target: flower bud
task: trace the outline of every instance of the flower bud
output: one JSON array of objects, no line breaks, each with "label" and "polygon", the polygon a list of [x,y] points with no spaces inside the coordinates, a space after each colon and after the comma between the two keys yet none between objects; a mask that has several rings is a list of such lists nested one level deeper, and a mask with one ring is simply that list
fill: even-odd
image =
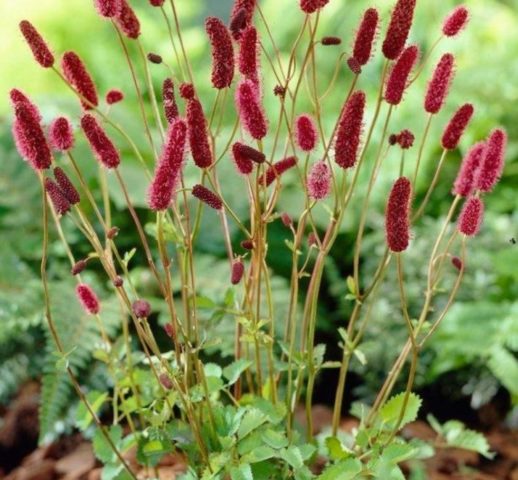
[{"label": "flower bud", "polygon": [[482,223],[484,212],[484,205],[481,199],[477,197],[469,197],[466,201],[460,214],[457,227],[460,232],[461,233],[469,237],[475,236],[479,231]]},{"label": "flower bud", "polygon": [[223,207],[223,203],[220,197],[215,193],[211,191],[202,185],[198,184],[193,187],[192,192],[193,196],[197,198],[204,203],[216,210],[221,210]]},{"label": "flower bud", "polygon": [[147,301],[140,299],[135,301],[134,301],[132,305],[132,310],[134,314],[137,318],[148,318],[151,313],[151,305]]},{"label": "flower bud", "polygon": [[31,50],[36,61],[44,68],[49,68],[53,66],[55,61],[54,55],[53,55],[48,46],[42,37],[32,24],[28,20],[24,20],[19,23],[20,30]]}]

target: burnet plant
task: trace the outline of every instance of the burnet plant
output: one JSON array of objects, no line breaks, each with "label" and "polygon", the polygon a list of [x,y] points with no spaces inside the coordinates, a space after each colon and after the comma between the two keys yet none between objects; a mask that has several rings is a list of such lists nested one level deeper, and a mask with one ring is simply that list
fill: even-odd
[{"label": "burnet plant", "polygon": [[[385,27],[376,8],[367,8],[355,33],[351,51],[337,55],[337,66],[346,65],[334,79],[319,79],[318,55],[321,48],[341,48],[340,37],[319,37],[318,26],[330,0],[300,0],[303,22],[287,57],[282,56],[258,1],[235,0],[228,26],[213,16],[204,22],[212,51],[212,83],[215,99],[200,98],[178,16],[180,1],[150,0],[150,6],[161,10],[171,42],[171,62],[154,53],[145,54],[138,17],[126,0],[95,0],[94,7],[114,28],[116,42],[136,42],[146,76],[140,79],[124,47],[134,84],[144,136],[156,161],[150,166],[130,135],[103,109],[94,80],[77,52],[63,52],[60,63],[33,24],[24,20],[19,27],[38,64],[59,76],[82,105],[83,115],[73,123],[63,115],[44,127],[38,107],[21,91],[12,89],[13,133],[19,153],[36,174],[42,187],[44,239],[41,269],[46,301],[46,318],[65,371],[83,403],[88,419],[82,423],[85,430],[93,422],[95,452],[106,466],[102,478],[135,478],[139,475],[159,476],[161,462],[176,451],[184,455],[186,479],[313,478],[403,478],[400,462],[431,456],[430,447],[416,440],[408,442],[398,435],[403,426],[416,418],[421,399],[412,392],[420,351],[448,313],[465,273],[467,246],[480,229],[484,210],[483,196],[491,192],[503,172],[507,133],[497,127],[467,152],[453,186],[451,206],[431,252],[422,253],[426,276],[421,312],[408,312],[404,276],[405,252],[411,244],[411,226],[423,218],[449,152],[456,149],[475,111],[472,104],[461,105],[447,124],[440,140],[443,151],[425,197],[417,204],[413,195],[431,122],[445,104],[455,71],[455,58],[450,52],[440,56],[422,99],[427,121],[425,131],[391,133],[390,120],[444,37],[456,37],[470,20],[467,8],[459,6],[444,19],[439,41],[422,57],[418,45],[407,45],[417,0],[397,0]],[[78,301],[97,324],[103,339],[103,357],[114,385],[111,397],[89,398],[70,367],[52,313],[47,275],[49,222],[53,222],[69,258]],[[351,433],[339,429],[350,361],[357,356],[375,298],[388,268],[396,268],[401,302],[401,324],[409,334],[373,405],[354,409],[361,422]],[[200,229],[209,208],[217,211],[228,259],[228,277],[219,279],[230,287],[223,309],[235,322],[234,358],[230,364],[204,363],[212,335],[200,318],[195,251]],[[323,345],[314,345],[319,299],[326,259],[354,196],[362,199],[354,246],[353,273],[346,280],[353,311],[336,334],[344,353],[341,362],[325,362]],[[164,302],[169,349],[159,349],[149,302],[141,296],[129,272],[129,256],[118,250],[119,229],[111,223],[106,176],[114,176],[123,194],[146,261]],[[399,153],[401,160],[388,195],[385,214],[386,246],[373,279],[361,276],[360,255],[374,188],[386,156]],[[291,237],[287,242],[292,262],[287,317],[279,318],[272,300],[271,271],[267,262],[269,224],[281,220]],[[104,330],[102,301],[80,275],[94,261],[100,262],[123,308],[122,352]],[[143,225],[119,170],[122,145],[140,161],[143,178],[148,178],[148,205],[156,220],[155,226]],[[336,368],[338,377],[332,425],[314,437],[312,406],[316,379],[323,368]],[[74,156],[75,138],[83,136],[99,165],[104,202],[98,205],[82,174],[81,163]],[[231,207],[218,177],[218,165],[233,161],[250,213],[244,220]],[[484,439],[456,425],[435,425],[439,437],[434,446],[455,445],[489,455]],[[305,199],[297,218],[277,209],[285,176],[294,175]],[[89,258],[76,259],[60,223],[68,218],[92,246]],[[361,88],[363,66],[376,59],[382,65],[378,96],[369,98]],[[344,103],[334,110],[322,107],[321,83],[346,91]],[[235,125],[227,139],[221,134],[221,119],[229,96],[235,98]],[[159,96],[152,88],[149,64],[163,64],[170,70]],[[324,204],[330,218],[324,233],[316,227],[312,212]],[[277,98],[278,117],[268,119],[262,104],[265,97]],[[199,182],[189,185],[183,172],[190,161],[199,169]],[[113,424],[104,424],[99,414],[104,403],[112,404]],[[106,94],[105,103],[113,106],[124,99],[124,93],[113,89]],[[294,418],[296,407],[304,404],[306,421],[302,427]],[[405,371],[407,389],[394,395],[395,384]],[[262,70],[271,69],[277,84],[265,85]],[[359,187],[359,172],[368,167],[368,183]],[[241,236],[237,246],[228,226],[235,223]],[[457,272],[454,283],[443,286],[449,269]],[[334,119],[334,129],[325,132],[323,116]],[[308,96],[313,108],[308,113],[298,107]],[[127,452],[137,447],[136,463],[128,459]],[[375,112],[368,125],[365,120],[367,106]],[[129,323],[134,329],[137,343],[130,342]],[[379,143],[374,145],[375,129],[380,128]],[[377,53],[378,36],[384,38]]]}]

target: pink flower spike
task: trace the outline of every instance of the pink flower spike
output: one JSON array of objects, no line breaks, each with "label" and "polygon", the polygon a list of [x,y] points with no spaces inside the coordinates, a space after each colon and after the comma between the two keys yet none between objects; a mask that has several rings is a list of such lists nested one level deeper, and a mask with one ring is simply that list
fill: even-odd
[{"label": "pink flower spike", "polygon": [[357,61],[360,66],[366,65],[371,57],[372,49],[378,26],[379,16],[378,11],[374,8],[368,8],[365,12],[357,32],[354,45],[352,57]]},{"label": "pink flower spike", "polygon": [[498,128],[493,130],[487,141],[487,147],[476,182],[478,189],[483,192],[490,192],[499,181],[504,169],[507,140],[507,135],[504,129]]},{"label": "pink flower spike", "polygon": [[244,77],[257,82],[259,77],[258,72],[259,59],[258,58],[259,53],[258,34],[256,29],[254,26],[250,25],[241,33],[238,63],[240,72]]},{"label": "pink flower spike", "polygon": [[209,38],[212,48],[212,84],[214,88],[219,89],[227,88],[231,85],[235,69],[234,54],[231,36],[224,23],[219,19],[215,17],[208,17],[205,23],[205,28]]},{"label": "pink flower spike", "polygon": [[166,118],[168,123],[171,124],[177,118],[179,114],[175,96],[175,89],[173,81],[170,77],[163,81],[162,96],[164,112]]},{"label": "pink flower spike", "polygon": [[182,119],[177,117],[169,127],[166,141],[153,179],[148,191],[148,203],[151,209],[155,211],[167,210],[172,200],[174,192],[180,180],[184,161],[187,142],[187,123]]},{"label": "pink flower spike", "polygon": [[25,103],[29,108],[32,112],[35,119],[39,122],[43,119],[42,118],[38,108],[24,93],[17,89],[12,89],[9,94],[11,102],[13,109],[15,109],[17,104],[21,103]]},{"label": "pink flower spike", "polygon": [[71,205],[74,205],[80,202],[80,196],[77,190],[70,179],[64,171],[60,167],[56,167],[54,170],[54,176],[59,187],[61,192]]},{"label": "pink flower spike", "polygon": [[120,156],[118,151],[94,116],[86,113],[81,119],[81,126],[93,152],[97,160],[108,169],[117,168],[120,163]]},{"label": "pink flower spike", "polygon": [[447,53],[442,56],[434,71],[433,76],[429,84],[425,99],[425,111],[431,114],[435,114],[439,112],[443,105],[449,90],[454,74],[455,60],[452,54]]},{"label": "pink flower spike", "polygon": [[445,36],[452,37],[457,35],[461,30],[465,28],[469,20],[469,12],[467,8],[461,5],[455,8],[446,18],[443,24],[442,31]]},{"label": "pink flower spike", "polygon": [[298,116],[295,123],[295,132],[297,144],[302,151],[309,152],[314,149],[317,143],[318,139],[318,134],[315,123],[311,116],[304,114]]},{"label": "pink flower spike", "polygon": [[223,207],[223,203],[221,199],[218,195],[207,188],[200,184],[198,184],[193,187],[192,191],[192,195],[205,204],[216,210],[221,210]]},{"label": "pink flower spike", "polygon": [[366,99],[364,91],[356,91],[351,96],[346,104],[341,118],[339,123],[335,145],[335,161],[340,167],[345,169],[354,167],[356,163],[360,145]]},{"label": "pink flower spike", "polygon": [[99,314],[100,310],[100,304],[97,296],[90,286],[86,284],[79,284],[76,288],[76,293],[77,297],[86,313],[93,315]]},{"label": "pink flower spike", "polygon": [[400,132],[397,137],[397,142],[403,150],[405,150],[409,149],[413,146],[415,139],[415,138],[414,134],[410,131],[406,129]]},{"label": "pink flower spike", "polygon": [[459,217],[458,224],[458,230],[463,234],[469,237],[475,236],[479,231],[482,223],[484,212],[484,205],[481,199],[477,197],[469,197],[466,201]]},{"label": "pink flower spike", "polygon": [[319,161],[313,165],[308,175],[307,184],[308,193],[310,197],[315,200],[321,200],[325,198],[329,195],[331,188],[331,173],[329,167],[325,161]]},{"label": "pink flower spike", "polygon": [[276,179],[280,179],[281,175],[288,170],[292,168],[297,164],[297,160],[295,156],[291,156],[277,162],[268,168],[262,176],[258,180],[259,184],[267,187],[271,185]]},{"label": "pink flower spike", "polygon": [[124,99],[124,95],[122,91],[115,89],[111,89],[106,95],[106,102],[108,105],[112,105],[120,102]]},{"label": "pink flower spike", "polygon": [[[212,150],[209,142],[208,127],[207,123],[201,102],[196,97],[192,97],[188,101],[186,113],[190,146],[193,159],[196,165],[200,168],[208,168],[212,163]],[[185,92],[186,89],[181,86],[181,92]]]},{"label": "pink flower spike", "polygon": [[71,207],[70,203],[63,193],[59,187],[54,181],[47,177],[44,184],[45,186],[45,190],[47,193],[57,214],[62,216],[69,212]]},{"label": "pink flower spike", "polygon": [[68,82],[74,87],[81,97],[81,102],[85,111],[98,106],[98,99],[96,87],[91,77],[82,61],[75,52],[70,51],[64,54],[61,63],[63,73]]},{"label": "pink flower spike", "polygon": [[467,103],[459,108],[455,113],[447,125],[444,131],[441,142],[443,148],[447,150],[453,150],[456,148],[474,113],[474,108],[472,104]]},{"label": "pink flower spike", "polygon": [[232,285],[236,285],[240,283],[242,278],[245,271],[245,267],[240,257],[233,261],[231,275],[231,281]]},{"label": "pink flower spike", "polygon": [[63,152],[70,150],[74,145],[74,141],[73,130],[72,126],[70,122],[67,118],[63,117],[57,117],[51,124],[49,128],[49,136],[50,144],[55,150]]},{"label": "pink flower spike", "polygon": [[127,0],[120,0],[122,5],[121,4],[121,9],[115,20],[118,26],[125,36],[131,39],[136,39],[140,36],[141,32],[140,27],[140,23],[134,11],[128,3]]},{"label": "pink flower spike", "polygon": [[382,51],[385,57],[390,60],[394,60],[400,55],[404,48],[412,25],[414,12],[416,4],[416,0],[398,0],[396,5],[392,13],[391,19],[382,48]]},{"label": "pink flower spike", "polygon": [[97,11],[99,15],[106,18],[110,18],[117,17],[120,13],[122,8],[122,4],[121,0],[94,0],[94,4]]},{"label": "pink flower spike", "polygon": [[230,24],[229,28],[235,41],[239,40],[243,30],[252,23],[253,16],[255,12],[256,4],[256,0],[235,0],[230,17]]},{"label": "pink flower spike", "polygon": [[466,197],[472,194],[475,188],[475,182],[486,151],[486,142],[479,142],[470,148],[463,160],[453,187],[453,194],[463,196],[461,197]]},{"label": "pink flower spike", "polygon": [[41,65],[44,68],[49,68],[53,66],[55,61],[54,55],[53,55],[48,46],[42,37],[32,24],[26,20],[22,20],[19,25],[20,30],[30,48],[37,63]]},{"label": "pink flower spike", "polygon": [[398,253],[405,251],[408,247],[410,239],[410,211],[412,192],[411,182],[405,177],[400,177],[394,184],[390,193],[386,209],[385,222],[386,238],[389,249],[393,252]]},{"label": "pink flower spike", "polygon": [[236,142],[232,147],[232,153],[235,165],[239,173],[243,175],[249,175],[253,170],[254,164],[252,160],[245,153],[244,155],[243,149],[244,145],[238,142]]},{"label": "pink flower spike", "polygon": [[243,126],[254,139],[260,140],[266,136],[268,129],[268,125],[264,110],[260,102],[260,97],[258,89],[254,82],[250,80],[243,80],[238,85],[235,99],[241,123]]},{"label": "pink flower spike", "polygon": [[402,102],[403,95],[408,84],[408,78],[417,61],[419,54],[419,48],[414,45],[406,48],[396,62],[393,67],[389,75],[385,88],[385,92],[384,99],[391,105],[398,105]]}]

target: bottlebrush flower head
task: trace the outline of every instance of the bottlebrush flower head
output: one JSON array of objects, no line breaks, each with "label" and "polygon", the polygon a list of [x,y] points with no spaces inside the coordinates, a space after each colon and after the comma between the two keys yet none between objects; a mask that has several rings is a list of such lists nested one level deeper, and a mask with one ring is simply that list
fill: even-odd
[{"label": "bottlebrush flower head", "polygon": [[26,20],[22,20],[19,25],[20,30],[32,52],[35,60],[44,68],[49,68],[53,66],[55,61],[54,55],[53,55],[48,46],[42,37],[32,24]]},{"label": "bottlebrush flower head", "polygon": [[148,61],[154,64],[162,64],[163,62],[163,57],[158,54],[150,52],[150,53],[147,54],[147,57]]},{"label": "bottlebrush flower head", "polygon": [[182,99],[189,100],[193,98],[194,98],[195,94],[194,86],[192,84],[188,83],[182,83],[181,85],[180,83],[179,92]]},{"label": "bottlebrush flower head", "polygon": [[385,93],[384,97],[387,102],[392,105],[400,105],[403,95],[408,84],[408,78],[413,68],[417,61],[419,54],[419,48],[413,45],[406,48],[395,63],[388,77],[385,89]]},{"label": "bottlebrush flower head", "polygon": [[164,112],[167,121],[170,125],[177,118],[179,114],[178,107],[176,102],[175,93],[175,89],[173,81],[170,77],[164,80],[162,88],[162,96]]},{"label": "bottlebrush flower head", "polygon": [[9,92],[12,107],[15,109],[16,105],[21,102],[25,103],[29,107],[37,121],[41,121],[42,118],[38,108],[24,93],[17,89],[13,89]]},{"label": "bottlebrush flower head", "polygon": [[311,14],[322,8],[329,3],[329,0],[300,0],[300,7],[305,13],[310,14]]},{"label": "bottlebrush flower head", "polygon": [[232,147],[232,152],[235,164],[239,172],[244,175],[249,175],[252,171],[254,162],[259,164],[264,162],[266,158],[263,153],[249,146],[243,144],[237,141]]},{"label": "bottlebrush flower head", "polygon": [[166,210],[170,204],[175,190],[180,180],[184,161],[187,142],[187,124],[182,118],[176,118],[169,127],[166,141],[151,184],[148,191],[148,203],[151,209],[155,211]]},{"label": "bottlebrush flower head", "polygon": [[54,176],[57,183],[62,193],[72,206],[80,202],[80,197],[79,193],[68,176],[59,166],[54,169]]},{"label": "bottlebrush flower head", "polygon": [[97,296],[90,286],[86,284],[79,284],[76,288],[76,293],[77,297],[86,313],[93,315],[99,314],[100,310],[100,304]]},{"label": "bottlebrush flower head", "polygon": [[410,130],[406,129],[404,129],[398,134],[397,138],[397,142],[403,150],[410,149],[413,145],[415,140],[415,136],[414,135]]},{"label": "bottlebrush flower head", "polygon": [[212,73],[211,77],[214,88],[219,89],[227,88],[231,85],[235,69],[234,54],[231,36],[224,23],[219,19],[215,17],[208,17],[205,23],[205,28],[210,40],[212,51]]},{"label": "bottlebrush flower head", "polygon": [[280,85],[276,85],[273,91],[275,96],[278,96],[282,98],[285,96],[286,91],[285,87],[284,87]]},{"label": "bottlebrush flower head", "polygon": [[[188,100],[186,116],[187,120],[189,140],[190,147],[193,159],[196,165],[200,168],[208,168],[212,163],[212,153],[209,141],[207,121],[201,103],[195,96]],[[185,89],[180,89],[182,95]]]},{"label": "bottlebrush flower head", "polygon": [[242,258],[238,258],[233,261],[232,265],[231,276],[231,281],[232,285],[236,285],[239,284],[243,276],[245,269],[244,265],[241,259]]},{"label": "bottlebrush flower head", "polygon": [[134,11],[128,3],[127,0],[120,0],[122,5],[119,13],[115,19],[117,25],[126,37],[132,39],[136,39],[141,35],[141,30],[140,23]]},{"label": "bottlebrush flower head", "polygon": [[345,169],[353,167],[356,163],[361,140],[366,99],[364,91],[356,91],[350,97],[346,104],[338,126],[337,135],[335,145],[335,161],[340,167]]},{"label": "bottlebrush flower head", "polygon": [[14,105],[15,117],[13,123],[13,134],[18,152],[35,170],[42,170],[50,167],[52,160],[52,155],[44,133],[40,123],[40,116],[36,106],[28,101],[20,101]]},{"label": "bottlebrush flower head", "polygon": [[174,385],[168,373],[164,372],[159,375],[159,379],[160,383],[164,389],[169,390],[171,390],[174,386]]},{"label": "bottlebrush flower head", "polygon": [[198,184],[193,187],[192,192],[193,196],[195,197],[212,208],[216,210],[221,210],[223,207],[223,203],[221,199],[218,195],[207,188],[200,184]]},{"label": "bottlebrush flower head", "polygon": [[110,18],[117,17],[120,13],[122,8],[122,4],[121,0],[94,0],[94,4],[97,11],[99,15],[106,18]]},{"label": "bottlebrush flower head", "polygon": [[461,233],[469,237],[475,236],[479,231],[482,223],[484,212],[484,205],[481,199],[477,197],[469,197],[466,201],[460,214],[457,227],[460,232]]},{"label": "bottlebrush flower head", "polygon": [[165,0],[149,0],[151,5],[154,7],[160,7],[164,5]]},{"label": "bottlebrush flower head", "polygon": [[392,13],[390,23],[382,47],[382,51],[385,57],[390,60],[394,60],[399,57],[405,46],[412,25],[415,7],[416,5],[416,0],[398,0],[398,1]]},{"label": "bottlebrush flower head", "polygon": [[431,80],[429,83],[425,99],[425,111],[431,114],[437,114],[443,105],[453,78],[454,72],[455,60],[452,54],[447,53],[442,56],[436,67]]},{"label": "bottlebrush flower head", "polygon": [[476,181],[480,167],[486,151],[486,142],[479,142],[471,147],[468,151],[463,160],[456,178],[453,189],[453,194],[463,196],[461,197],[466,197],[473,193],[476,185]]},{"label": "bottlebrush flower head", "polygon": [[151,305],[145,300],[140,299],[135,301],[132,304],[132,310],[134,314],[137,318],[148,318],[151,313]]},{"label": "bottlebrush flower head", "polygon": [[374,8],[368,8],[365,12],[357,32],[354,44],[352,57],[357,61],[360,66],[363,66],[368,63],[372,53],[372,49],[378,26],[379,16],[378,11]]},{"label": "bottlebrush flower head", "polygon": [[295,130],[296,142],[300,149],[306,152],[309,152],[314,149],[317,143],[318,139],[318,135],[315,123],[311,116],[306,114],[302,114],[297,117],[295,123]]},{"label": "bottlebrush flower head", "polygon": [[81,102],[85,111],[98,106],[98,97],[95,85],[83,62],[75,52],[69,51],[64,54],[61,63],[63,73],[68,82],[74,87],[81,97]]},{"label": "bottlebrush flower head", "polygon": [[74,264],[71,269],[71,274],[74,276],[79,274],[86,269],[87,265],[87,260],[83,259],[81,259]]},{"label": "bottlebrush flower head", "polygon": [[288,170],[292,168],[297,164],[297,160],[295,156],[291,156],[277,162],[268,168],[265,172],[259,179],[259,184],[267,187],[270,185],[284,173]]},{"label": "bottlebrush flower head", "polygon": [[340,45],[342,42],[341,38],[334,36],[326,36],[321,39],[321,41],[322,45],[327,46],[333,46]]},{"label": "bottlebrush flower head", "polygon": [[410,211],[412,192],[411,182],[405,177],[400,177],[394,184],[390,193],[386,209],[385,222],[385,227],[387,243],[390,250],[397,253],[405,251],[408,247],[410,239]]},{"label": "bottlebrush flower head", "polygon": [[252,25],[251,25],[244,29],[241,35],[238,62],[240,73],[245,77],[252,80],[257,81],[259,77],[258,72],[258,67],[259,63],[258,58],[259,50],[258,45],[258,34],[256,28]]},{"label": "bottlebrush flower head", "polygon": [[453,150],[456,148],[474,113],[474,108],[472,104],[468,103],[461,106],[455,113],[445,128],[441,141],[442,147],[447,150]]},{"label": "bottlebrush flower head", "polygon": [[264,110],[261,104],[259,91],[256,84],[250,80],[243,80],[238,85],[235,99],[241,123],[245,129],[254,139],[259,140],[265,137],[268,129],[268,125]]},{"label": "bottlebrush flower head", "polygon": [[329,195],[331,188],[331,173],[329,167],[325,161],[319,161],[313,165],[308,175],[307,186],[309,197],[315,200],[320,200],[325,198]]},{"label": "bottlebrush flower head", "polygon": [[359,75],[362,71],[362,69],[360,63],[353,57],[349,57],[347,60],[347,64],[349,68],[355,75]]},{"label": "bottlebrush flower head", "polygon": [[112,142],[94,116],[86,113],[81,119],[81,126],[89,143],[94,155],[98,161],[108,169],[115,168],[120,164],[120,156],[118,151]]},{"label": "bottlebrush flower head", "polygon": [[255,12],[256,4],[256,0],[235,0],[231,13],[230,20],[230,24],[229,28],[233,37],[237,41],[240,37],[242,32],[246,27],[252,23],[253,16]]},{"label": "bottlebrush flower head", "polygon": [[115,89],[111,89],[106,95],[106,102],[108,105],[112,105],[120,102],[124,99],[124,95],[122,91]]},{"label": "bottlebrush flower head", "polygon": [[49,197],[55,210],[58,215],[64,215],[69,212],[71,207],[70,203],[63,193],[59,187],[54,181],[49,178],[46,178],[44,183],[45,187],[45,190]]},{"label": "bottlebrush flower head", "polygon": [[507,135],[504,129],[498,128],[493,130],[487,141],[487,146],[485,154],[481,164],[480,170],[476,181],[478,189],[483,192],[490,192],[499,180],[502,174],[504,167],[507,142]]},{"label": "bottlebrush flower head", "polygon": [[467,24],[469,20],[469,12],[467,8],[463,6],[458,6],[448,15],[444,21],[442,28],[442,31],[445,36],[452,37],[458,34]]},{"label": "bottlebrush flower head", "polygon": [[64,152],[71,149],[74,145],[74,141],[73,130],[72,126],[70,122],[67,118],[63,117],[58,117],[50,124],[49,131],[49,138],[50,144],[55,150]]},{"label": "bottlebrush flower head", "polygon": [[464,267],[462,260],[458,257],[457,256],[453,256],[451,259],[451,262],[454,267],[458,270],[461,271]]}]

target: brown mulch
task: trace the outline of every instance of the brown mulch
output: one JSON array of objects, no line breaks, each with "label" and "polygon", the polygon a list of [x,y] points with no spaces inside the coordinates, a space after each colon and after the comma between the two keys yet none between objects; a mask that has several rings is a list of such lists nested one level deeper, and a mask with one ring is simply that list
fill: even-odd
[{"label": "brown mulch", "polygon": [[[0,479],[9,480],[100,480],[102,465],[95,459],[91,445],[78,434],[67,436],[50,445],[37,447],[38,427],[38,400],[39,388],[37,384],[32,383],[23,387],[8,409],[0,412]],[[489,430],[486,434],[492,450],[497,454],[493,460],[487,460],[475,453],[454,449],[440,449],[434,458],[427,460],[425,464],[427,480],[518,480],[518,431],[509,430],[499,426]],[[157,470],[149,471],[137,465],[135,450],[126,453],[126,459],[137,474],[139,480],[157,476],[162,480],[174,480],[185,470],[185,459],[177,454],[164,457]],[[435,438],[435,433],[426,422],[417,421],[405,427],[403,434],[406,438],[417,438],[427,440]],[[315,406],[313,413],[315,430],[319,431],[329,425],[331,418],[331,411],[326,406]],[[345,430],[351,430],[359,425],[355,418],[344,418],[340,426]]]}]

